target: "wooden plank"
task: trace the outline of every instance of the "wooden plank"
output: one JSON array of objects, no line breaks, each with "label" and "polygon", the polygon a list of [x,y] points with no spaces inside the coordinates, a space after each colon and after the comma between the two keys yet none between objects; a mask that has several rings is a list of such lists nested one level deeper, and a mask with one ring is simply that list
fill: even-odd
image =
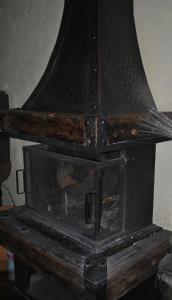
[{"label": "wooden plank", "polygon": [[90,147],[95,146],[97,147],[103,145],[105,146],[114,144],[121,141],[133,140],[136,141],[143,138],[149,139],[154,137],[154,134],[144,134],[140,129],[139,122],[147,116],[144,114],[131,114],[119,116],[109,116],[104,119],[100,116],[94,115],[90,117],[83,115],[67,113],[68,114],[53,112],[25,111],[22,109],[13,109],[9,110],[0,110],[0,130],[5,133],[13,137],[49,144],[58,144],[61,142],[67,142],[70,144],[75,144],[85,147],[86,145]]},{"label": "wooden plank", "polygon": [[0,126],[2,131],[13,134],[14,131],[15,135],[20,134],[42,138],[53,138],[61,140],[65,140],[76,143],[81,144],[85,144],[85,119],[81,115],[65,114],[59,114],[55,112],[38,112],[24,111],[20,109],[15,110],[1,111],[0,114]]},{"label": "wooden plank", "polygon": [[12,212],[1,213],[0,220],[0,243],[10,250],[20,259],[24,262],[28,263],[32,267],[37,270],[46,274],[63,284],[67,284],[69,288],[70,288],[79,294],[83,294],[84,284],[84,277],[83,279],[85,257],[84,256],[72,251],[65,248],[59,243],[56,242],[33,229],[24,225],[11,216],[14,213]]},{"label": "wooden plank", "polygon": [[[85,286],[86,282],[90,281],[93,288],[93,292],[98,293],[100,288],[99,283],[105,283],[101,280],[102,270],[102,266],[101,262],[103,258],[97,252],[88,259],[95,260],[95,265],[90,267],[89,272],[85,272],[86,261],[88,258],[88,252],[75,251],[71,247],[69,248],[41,233],[33,227],[28,226],[17,220],[15,209],[0,213],[0,241],[3,245],[16,254],[18,258],[35,269],[49,276],[61,284],[66,286],[80,296],[83,297],[85,290]],[[169,251],[169,233],[162,230],[142,240],[135,243],[131,246],[124,249],[113,255],[104,258],[107,263],[107,277],[105,276],[107,291],[107,300],[113,300],[118,299],[140,283],[155,273],[160,259]],[[23,209],[21,207],[21,215]]]},{"label": "wooden plank", "polygon": [[4,272],[7,271],[8,267],[8,260],[7,251],[4,247],[0,246],[0,272]]},{"label": "wooden plank", "polygon": [[169,232],[165,231],[161,231],[151,236],[134,244],[130,247],[108,258],[107,261],[108,284],[107,285],[107,299],[112,300],[118,299],[128,292],[130,290],[134,288],[143,281],[147,279],[157,271],[157,266],[161,258],[166,255],[170,248],[169,241]]}]

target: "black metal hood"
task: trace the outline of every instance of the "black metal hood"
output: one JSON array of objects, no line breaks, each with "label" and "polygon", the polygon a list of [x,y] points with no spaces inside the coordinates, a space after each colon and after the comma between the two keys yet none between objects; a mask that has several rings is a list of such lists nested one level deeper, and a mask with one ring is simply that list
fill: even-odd
[{"label": "black metal hood", "polygon": [[57,41],[45,72],[39,83],[28,100],[21,109],[8,111],[0,114],[1,129],[13,136],[45,143],[57,144],[66,142],[94,148],[113,145],[120,141],[138,137],[139,133],[137,123],[140,117],[151,109],[156,109],[147,81],[145,74],[139,49],[134,18],[133,0],[66,0],[61,26]]},{"label": "black metal hood", "polygon": [[60,31],[57,42],[45,73],[31,96],[23,107],[24,110],[41,111],[49,111],[62,113],[85,114],[96,114],[119,115],[130,113],[141,113],[146,111],[150,107],[154,106],[154,102],[148,86],[139,50],[135,26],[132,0],[66,0],[65,5],[63,18]]}]

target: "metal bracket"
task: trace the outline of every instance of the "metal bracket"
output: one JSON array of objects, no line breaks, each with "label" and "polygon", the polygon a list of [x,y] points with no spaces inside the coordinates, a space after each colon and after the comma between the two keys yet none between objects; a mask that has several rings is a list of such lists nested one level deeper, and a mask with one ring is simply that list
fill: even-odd
[{"label": "metal bracket", "polygon": [[107,278],[107,259],[103,257],[91,257],[86,259],[84,268],[85,288],[85,300],[105,300],[106,298]]},{"label": "metal bracket", "polygon": [[85,122],[85,142],[86,146],[91,146],[95,147],[97,143],[96,132],[96,117],[94,116],[87,116]]},{"label": "metal bracket", "polygon": [[98,142],[97,140],[98,145],[108,145],[109,143],[109,141],[107,131],[107,120],[105,116],[101,117],[99,117],[97,123],[97,130]]}]

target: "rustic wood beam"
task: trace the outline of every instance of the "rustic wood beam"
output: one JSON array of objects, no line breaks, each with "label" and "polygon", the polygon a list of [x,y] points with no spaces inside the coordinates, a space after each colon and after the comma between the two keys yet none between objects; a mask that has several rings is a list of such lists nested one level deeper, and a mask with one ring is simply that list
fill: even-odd
[{"label": "rustic wood beam", "polygon": [[83,144],[85,141],[84,135],[85,125],[83,117],[79,115],[75,116],[71,114],[68,115],[51,112],[32,112],[24,111],[20,109],[15,109],[17,110],[0,111],[0,127],[2,132],[13,133],[17,134],[32,135],[39,138],[44,137],[54,138],[62,140],[66,140],[80,144]]},{"label": "rustic wood beam", "polygon": [[63,247],[63,245],[57,242],[35,230],[23,224],[17,220],[13,216],[13,210],[8,211],[0,213],[0,243],[15,254],[19,259],[32,267],[38,271],[50,276],[50,277],[59,282],[66,285],[73,290],[78,294],[83,294],[84,286],[83,272],[85,259],[84,254],[80,255],[68,249]]},{"label": "rustic wood beam", "polygon": [[[115,300],[120,298],[130,290],[138,285],[143,281],[156,273],[158,264],[162,257],[166,255],[170,249],[170,242],[169,244],[170,233],[166,231],[161,230],[151,235],[116,253],[112,254],[112,252],[104,253],[96,253],[84,247],[83,251],[66,247],[63,242],[57,241],[45,235],[34,228],[23,223],[16,219],[15,214],[16,209],[8,212],[0,212],[0,243],[11,250],[18,258],[38,271],[47,275],[76,293],[76,300],[79,295],[79,299],[100,299],[100,289],[104,289],[101,293],[102,299]],[[22,207],[20,212],[22,215]]]},{"label": "rustic wood beam", "polygon": [[162,257],[166,255],[170,250],[170,246],[169,239],[170,233],[166,231],[161,231],[158,233],[154,234],[147,238],[134,244],[130,247],[112,256],[107,259],[108,280],[107,293],[107,300],[115,300],[120,298],[124,295],[129,291],[137,286],[142,282],[150,277],[157,272],[158,264]]},{"label": "rustic wood beam", "polygon": [[94,115],[90,116],[74,114],[69,113],[65,114],[54,112],[39,112],[25,111],[22,109],[13,109],[9,110],[0,110],[0,132],[7,134],[12,137],[47,144],[58,146],[62,143],[66,146],[82,147],[84,150],[95,149],[107,148],[120,146],[120,142],[124,143],[120,147],[125,147],[131,142],[140,143],[150,142],[150,138],[154,143],[163,140],[168,140],[159,137],[153,133],[144,133],[140,127],[140,121],[146,118],[146,114],[129,114],[121,116],[99,116]]}]

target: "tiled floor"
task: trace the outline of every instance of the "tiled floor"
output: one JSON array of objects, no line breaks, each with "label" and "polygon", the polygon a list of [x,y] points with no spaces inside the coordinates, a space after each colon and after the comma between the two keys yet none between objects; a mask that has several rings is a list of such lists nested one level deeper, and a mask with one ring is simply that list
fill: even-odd
[{"label": "tiled floor", "polygon": [[[143,300],[147,299],[156,300],[161,300],[161,298],[159,292],[159,291],[154,288],[155,284],[153,283],[155,282],[154,279],[152,279],[143,284],[138,288],[129,293],[129,294],[121,299],[122,300]],[[4,274],[0,273],[0,300],[23,300],[23,298],[15,293],[13,289],[13,284],[8,281],[7,276],[8,275]]]}]

